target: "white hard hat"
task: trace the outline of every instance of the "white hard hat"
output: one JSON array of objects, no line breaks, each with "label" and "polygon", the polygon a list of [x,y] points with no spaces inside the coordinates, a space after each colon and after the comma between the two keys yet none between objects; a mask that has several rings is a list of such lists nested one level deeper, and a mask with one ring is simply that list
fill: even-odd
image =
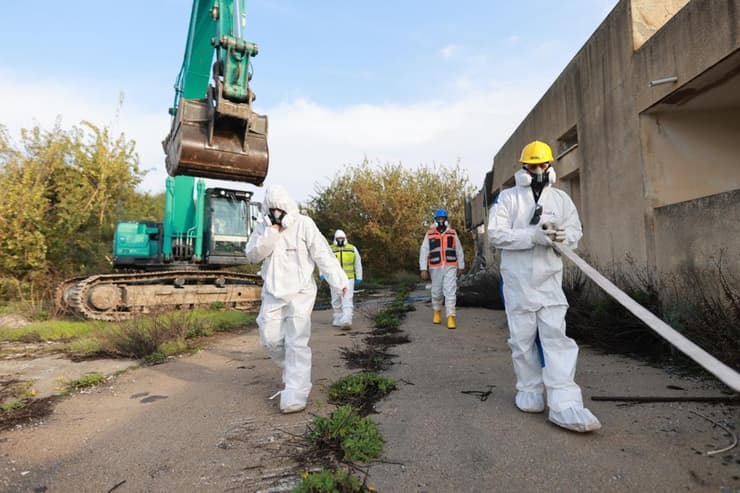
[{"label": "white hard hat", "polygon": [[334,237],[335,241],[337,238],[345,238],[346,240],[346,235],[344,231],[339,229],[335,232]]}]

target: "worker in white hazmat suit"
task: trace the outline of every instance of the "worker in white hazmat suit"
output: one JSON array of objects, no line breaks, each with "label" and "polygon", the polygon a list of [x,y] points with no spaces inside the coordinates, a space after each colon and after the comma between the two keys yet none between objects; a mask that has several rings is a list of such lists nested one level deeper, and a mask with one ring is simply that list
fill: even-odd
[{"label": "worker in white hazmat suit", "polygon": [[546,389],[550,421],[562,427],[579,432],[598,430],[602,426],[596,417],[583,406],[581,390],[574,380],[578,351],[575,341],[566,336],[565,316],[568,306],[562,287],[562,260],[552,247],[554,241],[575,249],[583,233],[577,211],[570,197],[563,191],[552,187],[556,180],[555,173],[550,164],[553,160],[551,148],[543,142],[535,141],[524,147],[520,160],[523,166],[515,175],[515,186],[500,193],[489,214],[488,233],[492,245],[501,250],[501,272],[505,307],[510,333],[509,341],[517,383],[516,406],[524,412],[543,412],[545,407],[544,394]]},{"label": "worker in white hazmat suit", "polygon": [[356,247],[348,242],[346,234],[343,230],[336,230],[331,248],[344,271],[350,280],[346,294],[344,297],[339,289],[331,287],[331,303],[333,311],[333,316],[332,325],[347,330],[351,329],[353,314],[353,297],[355,288],[359,288],[362,284],[363,274],[361,257],[359,252]]},{"label": "worker in white hazmat suit", "polygon": [[419,267],[422,280],[428,280],[430,276],[432,281],[431,294],[432,307],[434,311],[433,318],[433,323],[437,324],[441,323],[441,313],[443,301],[446,309],[447,323],[448,329],[456,329],[456,303],[457,277],[464,269],[464,253],[456,231],[449,227],[447,210],[439,208],[434,214],[435,223],[426,233],[422,242],[419,255]]},{"label": "worker in white hazmat suit", "polygon": [[266,191],[263,203],[264,220],[258,223],[246,247],[247,260],[253,263],[262,262],[261,275],[263,282],[261,308],[257,319],[261,343],[265,347],[276,364],[283,369],[284,388],[280,393],[280,408],[283,413],[297,412],[305,409],[311,388],[311,350],[309,346],[311,331],[311,314],[315,300],[317,289],[313,276],[314,269],[317,265],[329,284],[346,294],[348,279],[331,250],[328,243],[310,217],[300,214],[296,204],[282,186],[271,186]]}]

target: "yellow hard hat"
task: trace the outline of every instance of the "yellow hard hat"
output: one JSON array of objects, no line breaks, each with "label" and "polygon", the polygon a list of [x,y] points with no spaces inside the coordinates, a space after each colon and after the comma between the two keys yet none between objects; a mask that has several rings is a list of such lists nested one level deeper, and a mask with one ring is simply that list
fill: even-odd
[{"label": "yellow hard hat", "polygon": [[549,145],[541,141],[535,140],[524,147],[519,161],[524,164],[536,164],[547,163],[553,161],[552,151]]}]

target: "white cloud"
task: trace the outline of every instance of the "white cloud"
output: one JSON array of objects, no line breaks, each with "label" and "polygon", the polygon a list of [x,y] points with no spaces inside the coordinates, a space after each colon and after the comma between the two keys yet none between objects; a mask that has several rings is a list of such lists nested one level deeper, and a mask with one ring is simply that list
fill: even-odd
[{"label": "white cloud", "polygon": [[[305,99],[297,99],[265,109],[270,119],[270,165],[267,182],[284,184],[300,202],[313,195],[315,183],[326,184],[345,164],[359,164],[366,157],[372,162],[401,162],[408,167],[436,163],[452,165],[459,161],[469,171],[472,182],[478,187],[490,167],[494,154],[536,101],[544,88],[520,84],[509,86],[495,86],[469,81],[446,93],[447,98],[409,104],[360,104],[333,108]],[[63,126],[69,126],[87,118],[98,125],[113,121],[118,100],[117,90],[97,88],[95,80],[66,84],[51,80],[29,83],[0,71],[0,105],[3,109],[2,121],[13,134],[37,122],[50,129],[57,115],[63,115]],[[138,107],[135,102],[126,101],[113,128],[136,140],[143,168],[154,168],[141,185],[143,190],[162,191],[166,176],[160,142],[169,129],[169,119],[164,108]],[[251,185],[230,183],[235,188],[255,190]],[[260,199],[263,193],[257,190],[256,195]]]},{"label": "white cloud", "polygon": [[109,125],[114,135],[123,132],[127,138],[135,140],[142,169],[152,169],[146,176],[141,186],[142,190],[157,191],[163,190],[166,173],[164,166],[164,154],[160,143],[169,130],[169,118],[165,108],[144,108],[125,100],[116,119],[116,113],[121,92],[115,88],[104,88],[90,80],[61,82],[35,79],[31,83],[26,78],[7,72],[0,71],[0,106],[2,113],[0,124],[6,125],[12,138],[17,139],[22,128],[30,128],[37,124],[47,129],[52,128],[57,118],[61,119],[62,128],[69,128],[85,119],[97,125]]},{"label": "white cloud", "polygon": [[439,52],[440,56],[445,60],[448,60],[452,58],[454,54],[458,51],[458,46],[454,44],[449,44],[441,49]]},{"label": "white cloud", "polygon": [[469,171],[472,182],[477,186],[482,183],[485,174],[490,168],[494,154],[532,106],[541,88],[512,87],[505,89],[471,92],[447,101],[440,100],[414,104],[358,105],[332,109],[301,99],[269,109],[271,163],[267,182],[284,184],[299,200],[304,200],[312,194],[315,183],[326,184],[344,164],[360,164],[365,156],[372,162],[401,162],[408,167],[436,163],[453,165],[458,162]]},{"label": "white cloud", "polygon": [[516,35],[510,35],[507,39],[508,42],[514,44],[518,43],[520,40],[521,39],[520,36]]}]

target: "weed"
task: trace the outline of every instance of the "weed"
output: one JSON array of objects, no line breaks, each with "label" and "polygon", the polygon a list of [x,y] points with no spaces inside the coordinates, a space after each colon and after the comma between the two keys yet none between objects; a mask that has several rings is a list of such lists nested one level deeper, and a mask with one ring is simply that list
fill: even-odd
[{"label": "weed", "polygon": [[210,309],[215,310],[221,310],[225,308],[225,304],[222,302],[214,302],[210,304]]},{"label": "weed", "polygon": [[10,379],[8,380],[0,381],[0,403],[11,399],[15,401],[28,399],[36,395],[36,391],[33,387],[33,382],[29,381],[23,381],[15,379]]},{"label": "weed", "polygon": [[306,473],[293,490],[293,493],[360,493],[369,492],[370,490],[361,484],[359,480],[348,472],[342,469],[335,470],[324,470],[312,473]]},{"label": "weed", "polygon": [[14,401],[14,402],[0,406],[0,410],[4,412],[25,407],[25,403],[21,401]]},{"label": "weed", "polygon": [[389,312],[384,310],[378,313],[374,318],[375,326],[379,328],[398,328],[400,324],[400,319],[398,315],[393,312]]},{"label": "weed", "polygon": [[374,316],[374,324],[376,328],[394,329],[399,327],[401,320],[407,312],[416,310],[414,306],[405,303],[405,300],[408,295],[408,288],[401,287],[397,292],[393,301]]},{"label": "weed", "polygon": [[363,418],[350,406],[340,406],[328,417],[317,416],[309,427],[307,434],[307,438],[313,445],[315,451],[323,454],[332,453],[338,462],[353,461],[365,462],[378,457],[382,451],[383,445],[383,439],[374,422],[367,418]]},{"label": "weed", "polygon": [[211,327],[207,327],[202,324],[196,323],[189,329],[187,334],[187,338],[191,338],[206,337],[213,335],[214,331]]},{"label": "weed", "polygon": [[106,381],[106,377],[100,373],[95,372],[93,373],[89,373],[84,375],[78,379],[67,382],[67,388],[78,390],[95,386],[100,384]]},{"label": "weed", "polygon": [[364,415],[369,414],[373,409],[373,404],[392,391],[396,389],[396,380],[389,378],[380,376],[373,372],[362,372],[346,376],[333,383],[329,389],[329,399],[331,403],[342,405],[350,405]]},{"label": "weed", "polygon": [[140,359],[153,353],[160,351],[160,346],[165,343],[176,340],[184,340],[192,324],[191,321],[192,313],[182,312],[167,312],[151,318],[135,318],[101,334],[101,346],[103,350],[109,353],[125,357]]},{"label": "weed", "polygon": [[161,344],[158,349],[158,352],[162,353],[166,356],[177,355],[189,351],[190,349],[187,343],[184,339],[174,339],[176,340],[166,341]]},{"label": "weed", "polygon": [[85,356],[94,356],[102,352],[100,342],[95,336],[91,336],[87,337],[83,337],[70,342],[65,346],[65,351],[71,355],[73,360],[77,360],[84,359]]},{"label": "weed", "polygon": [[80,337],[67,345],[66,350],[72,358],[83,359],[92,356],[123,357],[140,359],[157,352],[164,352],[166,356],[191,350],[186,341],[194,338],[211,336],[216,332],[229,331],[244,327],[255,322],[255,315],[234,310],[218,311],[200,309],[187,312],[165,312],[151,316],[142,316],[126,322],[101,324],[94,325],[89,322],[79,322],[88,329],[79,333]]},{"label": "weed", "polygon": [[53,410],[57,397],[48,397],[41,399],[33,399],[22,401],[22,406],[15,406],[0,413],[0,430],[8,430],[36,419],[40,419],[49,415]]},{"label": "weed", "polygon": [[163,363],[167,360],[167,355],[161,352],[157,351],[142,357],[142,364],[149,366],[151,366]]}]

